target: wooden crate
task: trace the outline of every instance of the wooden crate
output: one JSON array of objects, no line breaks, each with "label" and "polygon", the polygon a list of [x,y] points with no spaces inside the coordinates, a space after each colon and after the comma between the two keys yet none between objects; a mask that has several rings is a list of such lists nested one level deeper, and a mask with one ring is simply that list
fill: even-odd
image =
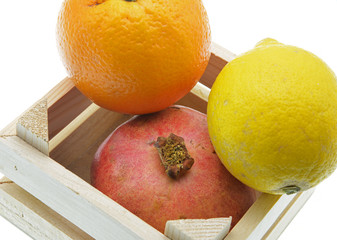
[{"label": "wooden crate", "polygon": [[[76,89],[71,81],[66,78],[56,86],[40,100],[0,132],[0,171],[7,177],[1,178],[0,191],[0,211],[3,216],[35,239],[168,239],[168,238],[90,185],[90,165],[97,147],[117,126],[132,116],[105,110],[93,104]],[[286,195],[280,196],[265,194],[261,194],[253,205],[227,236],[225,240],[260,239],[276,239],[282,232],[313,192],[312,188],[311,190],[293,195]],[[234,54],[213,43],[210,62],[202,78],[195,88],[178,103],[198,110],[202,112],[206,112],[209,89],[218,74],[228,61],[234,58]]]}]

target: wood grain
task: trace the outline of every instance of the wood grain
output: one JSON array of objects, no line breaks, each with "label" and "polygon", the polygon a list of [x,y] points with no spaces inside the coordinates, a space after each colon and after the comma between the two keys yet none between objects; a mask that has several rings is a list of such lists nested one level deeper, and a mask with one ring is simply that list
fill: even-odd
[{"label": "wood grain", "polygon": [[206,69],[204,73],[199,82],[208,87],[209,88],[211,88],[216,78],[226,64],[235,58],[235,54],[232,53],[226,49],[225,49],[219,45],[213,42],[211,46],[211,50],[212,52],[210,60]]},{"label": "wood grain", "polygon": [[[277,239],[282,232],[286,226],[282,220],[287,213],[293,216],[297,213],[299,205],[303,206],[306,200],[310,197],[314,190],[315,189],[310,189],[310,190],[291,195],[273,195],[264,193],[260,195],[260,196],[243,217],[230,232],[226,238],[226,240],[239,240],[243,239],[247,240],[266,239]],[[293,208],[294,204],[300,197],[301,201],[297,208]],[[271,232],[277,230],[279,234],[272,235]],[[289,218],[287,222],[288,224],[292,218]]]},{"label": "wood grain", "polygon": [[[34,216],[34,222],[44,221],[46,212],[54,211],[44,225],[49,232],[46,236],[60,233],[66,239],[72,234],[99,239],[167,239],[165,236],[91,186],[90,181],[90,166],[94,155],[100,143],[118,126],[132,117],[103,109],[91,104],[74,86],[70,79],[66,78],[45,95],[48,107],[48,131],[49,157],[39,151],[16,136],[15,126],[20,116],[0,132],[0,171],[16,183],[4,181],[0,186],[0,201],[4,213],[22,229],[33,234],[40,234],[35,227],[26,226],[29,222],[15,212],[15,208],[21,209],[29,216]],[[257,239],[276,239],[292,218],[310,196],[313,190],[291,196],[277,196],[262,194],[226,238],[226,240]],[[210,61],[202,78],[195,88],[177,103],[191,107],[206,114],[209,89],[224,66],[236,56],[216,44],[212,44],[212,53]],[[73,224],[70,229],[61,222]],[[28,204],[30,201],[36,203],[34,206]],[[31,199],[25,204],[23,199]]]},{"label": "wood grain", "polygon": [[89,235],[97,239],[167,239],[164,235],[119,205],[74,174],[16,136],[6,137],[6,139],[0,137],[0,170],[8,177],[24,189],[33,195],[45,204],[86,232]]},{"label": "wood grain", "polygon": [[49,154],[49,148],[48,125],[48,112],[47,99],[41,99],[36,105],[31,108],[24,114],[19,118],[17,123],[16,128],[17,135],[28,143],[36,148],[40,151],[47,155]]},{"label": "wood grain", "polygon": [[8,178],[5,177],[0,180],[0,211],[2,216],[15,224],[15,225],[34,239],[41,240],[52,240],[56,239],[61,240],[93,240],[93,238],[81,230],[71,222],[64,218],[20,187]]},{"label": "wood grain", "polygon": [[[70,90],[62,96],[59,100],[55,102],[51,101],[49,103],[48,113],[49,127],[48,132],[49,130],[49,138],[51,139],[57,134],[72,121],[83,111],[89,106],[92,102],[87,98],[73,85],[68,83],[71,88],[67,89]],[[69,79],[66,80],[70,81]]]},{"label": "wood grain", "polygon": [[227,218],[220,218],[198,219],[188,219],[170,220],[166,222],[165,235],[169,237],[174,240],[223,240],[225,236],[226,236],[230,229],[232,218],[231,217]]},{"label": "wood grain", "polygon": [[0,136],[12,136],[16,135],[16,126],[18,121],[22,116],[28,112],[38,104],[41,100],[42,99],[47,99],[48,108],[57,102],[66,94],[72,89],[74,88],[74,84],[72,82],[69,78],[65,78],[40,99],[38,100],[29,108],[24,112],[5,127],[4,129],[0,130]]}]

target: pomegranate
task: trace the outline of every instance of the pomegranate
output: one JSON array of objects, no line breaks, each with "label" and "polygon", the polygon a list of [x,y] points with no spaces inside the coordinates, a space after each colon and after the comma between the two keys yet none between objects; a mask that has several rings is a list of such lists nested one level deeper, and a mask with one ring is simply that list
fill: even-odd
[{"label": "pomegranate", "polygon": [[256,199],[255,191],[240,182],[229,173],[218,158],[211,143],[208,133],[206,115],[190,108],[175,105],[156,113],[136,116],[120,126],[104,141],[98,149],[92,164],[91,175],[92,185],[121,205],[160,231],[164,232],[166,221],[170,220],[186,218],[192,219],[201,218],[227,217],[232,216],[232,227],[236,224]]}]

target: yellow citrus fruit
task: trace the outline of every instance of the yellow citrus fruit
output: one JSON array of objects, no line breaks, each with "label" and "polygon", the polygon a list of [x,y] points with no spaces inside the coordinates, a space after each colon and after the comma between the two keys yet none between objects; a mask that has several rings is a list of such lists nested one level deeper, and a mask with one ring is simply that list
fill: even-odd
[{"label": "yellow citrus fruit", "polygon": [[57,26],[57,41],[61,57],[70,77],[81,92],[95,103],[102,107],[119,112],[135,114],[143,114],[162,110],[175,102],[187,94],[199,80],[206,68],[210,57],[210,46],[211,42],[209,21],[202,0],[163,0],[159,1],[149,0],[64,0],[59,14]]},{"label": "yellow citrus fruit", "polygon": [[335,75],[332,71],[320,58],[309,52],[297,47],[282,44],[272,39],[265,39],[258,43],[255,48],[239,56],[226,65],[215,81],[210,94],[207,113],[208,118],[209,132],[216,151],[224,165],[234,176],[247,185],[260,191],[274,194],[293,193],[306,190],[318,184],[335,170],[337,161],[337,80]]}]

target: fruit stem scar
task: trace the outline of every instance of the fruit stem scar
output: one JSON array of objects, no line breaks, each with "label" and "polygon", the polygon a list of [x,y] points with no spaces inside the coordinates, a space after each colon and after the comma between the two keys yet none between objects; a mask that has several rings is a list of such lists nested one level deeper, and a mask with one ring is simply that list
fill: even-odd
[{"label": "fruit stem scar", "polygon": [[158,151],[162,163],[165,169],[166,174],[171,178],[176,179],[180,176],[186,173],[186,171],[190,169],[194,163],[194,159],[190,156],[187,149],[183,138],[172,133],[171,133],[168,138],[162,137],[158,137],[154,145]]},{"label": "fruit stem scar", "polygon": [[136,2],[138,0],[125,0],[123,1],[132,2]]},{"label": "fruit stem scar", "polygon": [[301,188],[295,185],[290,185],[288,186],[282,187],[281,190],[288,195],[296,193],[300,191],[301,189]]}]

